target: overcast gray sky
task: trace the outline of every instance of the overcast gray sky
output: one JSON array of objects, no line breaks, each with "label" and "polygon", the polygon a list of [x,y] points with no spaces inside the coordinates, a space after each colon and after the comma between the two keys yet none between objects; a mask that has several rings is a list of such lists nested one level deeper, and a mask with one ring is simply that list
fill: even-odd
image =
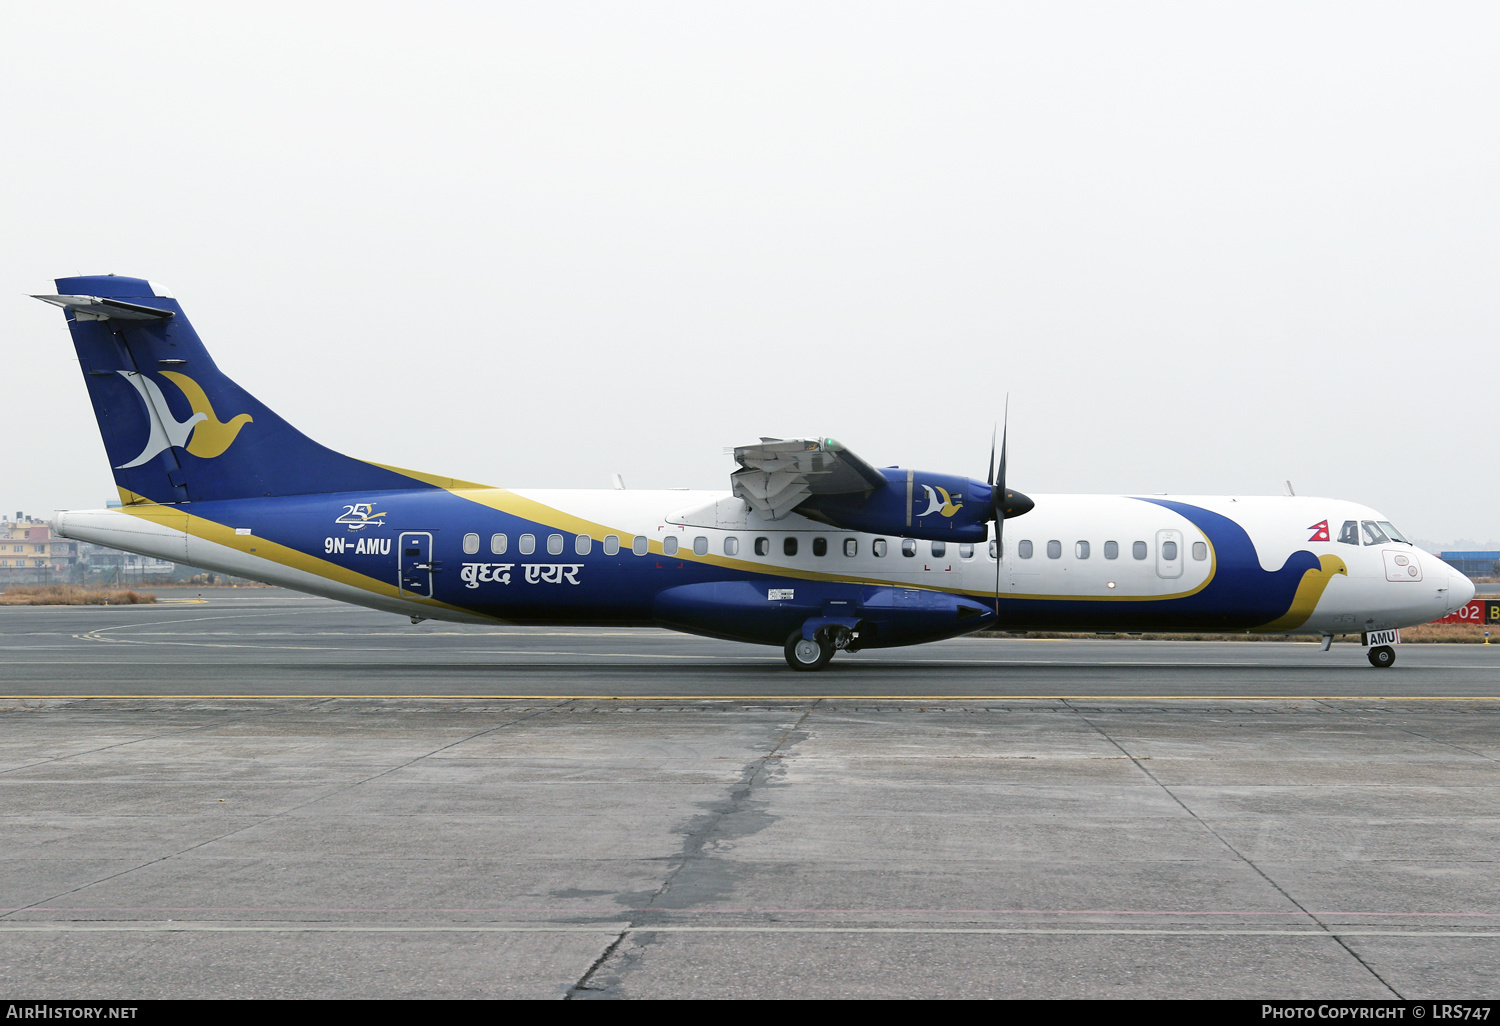
[{"label": "overcast gray sky", "polygon": [[1410,534],[1440,542],[1499,536],[1494,441],[1500,158],[1500,6],[1432,3],[535,3],[8,5],[0,40],[0,255],[4,462],[0,510],[100,506],[115,491],[60,312],[26,298],[60,275],[117,272],[171,286],[222,368],[312,437],[356,456],[509,486],[605,487],[616,470],[632,485],[727,488],[728,446],[766,435],[832,434],[872,462],[982,476],[1004,391],[1011,392],[1011,482],[1027,492],[1203,492],[1324,494],[1370,502]]}]

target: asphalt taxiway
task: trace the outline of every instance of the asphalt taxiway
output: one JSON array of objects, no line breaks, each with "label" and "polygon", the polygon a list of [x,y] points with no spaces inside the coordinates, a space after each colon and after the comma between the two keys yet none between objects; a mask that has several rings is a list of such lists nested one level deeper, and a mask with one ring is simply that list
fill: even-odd
[{"label": "asphalt taxiway", "polygon": [[1396,668],[1375,671],[1355,646],[980,639],[837,659],[824,674],[793,674],[777,653],[650,631],[558,631],[420,624],[284,592],[249,588],[141,607],[0,607],[0,994],[6,997],[337,996],[968,996],[1477,997],[1500,984],[1500,738],[1500,646],[1403,646]]},{"label": "asphalt taxiway", "polygon": [[590,697],[803,697],[833,695],[911,697],[1129,696],[1194,697],[1500,697],[1496,671],[1500,646],[1412,645],[1399,648],[1396,668],[1375,671],[1357,645],[1340,643],[1324,654],[1316,642],[1156,642],[1092,639],[965,638],[931,645],[839,655],[819,674],[790,673],[779,649],[723,642],[650,629],[608,628],[547,629],[420,622],[277,589],[218,590],[163,593],[157,605],[70,607],[0,607],[0,641],[5,659],[3,684],[10,693],[43,696],[319,695]]}]

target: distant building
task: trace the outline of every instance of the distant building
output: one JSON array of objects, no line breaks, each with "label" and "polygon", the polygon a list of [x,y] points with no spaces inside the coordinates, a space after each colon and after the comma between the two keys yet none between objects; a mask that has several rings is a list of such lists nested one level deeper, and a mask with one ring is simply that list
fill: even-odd
[{"label": "distant building", "polygon": [[[14,520],[0,518],[0,590],[9,585],[59,584],[118,584],[122,585],[165,584],[175,580],[196,579],[211,572],[185,564],[131,553],[95,544],[70,540],[57,535],[48,521],[16,512]],[[211,575],[224,583],[236,583],[242,579],[219,575]]]},{"label": "distant building", "polygon": [[1500,576],[1500,550],[1494,551],[1447,551],[1437,554],[1445,561],[1469,577],[1474,578]]},{"label": "distant building", "polygon": [[[146,577],[163,579],[173,577],[180,565],[171,561],[131,553],[90,543],[79,543],[79,566],[90,583],[126,583]],[[194,568],[184,567],[185,571],[194,572]]]},{"label": "distant building", "polygon": [[14,520],[0,520],[0,582],[20,583],[23,577],[28,583],[33,579],[54,574],[69,575],[78,560],[78,543],[55,535],[49,523],[17,512]]}]

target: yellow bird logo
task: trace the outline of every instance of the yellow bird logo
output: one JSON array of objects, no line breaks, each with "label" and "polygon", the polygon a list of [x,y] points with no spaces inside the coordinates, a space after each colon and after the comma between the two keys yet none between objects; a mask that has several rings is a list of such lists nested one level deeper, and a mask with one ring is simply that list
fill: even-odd
[{"label": "yellow bird logo", "polygon": [[160,371],[161,375],[169,379],[183,392],[195,414],[201,414],[204,419],[197,424],[188,443],[185,447],[190,454],[203,458],[217,457],[227,450],[245,424],[252,422],[253,418],[247,414],[236,415],[227,423],[219,421],[211,404],[203,389],[193,379],[182,373],[170,371]]}]

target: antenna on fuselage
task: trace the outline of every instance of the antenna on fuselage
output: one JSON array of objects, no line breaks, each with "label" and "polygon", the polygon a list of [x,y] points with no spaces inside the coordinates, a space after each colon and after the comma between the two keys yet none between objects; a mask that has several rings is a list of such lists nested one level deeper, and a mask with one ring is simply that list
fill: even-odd
[{"label": "antenna on fuselage", "polygon": [[618,472],[612,473],[613,488],[616,490],[625,490],[626,488],[622,475]]},{"label": "antenna on fuselage", "polygon": [[1289,479],[1285,481],[1286,493],[1287,497],[1295,497],[1295,492]]}]

